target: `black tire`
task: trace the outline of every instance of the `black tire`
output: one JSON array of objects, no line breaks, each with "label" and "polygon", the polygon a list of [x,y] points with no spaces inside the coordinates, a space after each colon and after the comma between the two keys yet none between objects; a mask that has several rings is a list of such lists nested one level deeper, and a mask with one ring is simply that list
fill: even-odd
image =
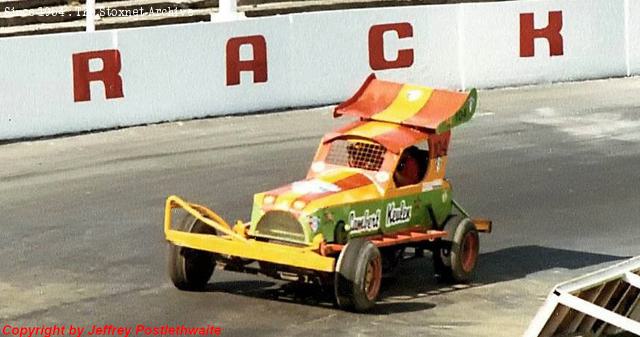
[{"label": "black tire", "polygon": [[433,253],[433,263],[434,269],[438,277],[444,280],[459,283],[467,283],[472,279],[476,267],[479,249],[479,236],[475,226],[469,218],[462,218],[456,214],[448,219],[444,229],[448,232],[448,237],[439,241]]},{"label": "black tire", "polygon": [[460,222],[460,217],[457,215],[452,215],[446,221],[442,229],[448,232],[447,238],[437,239],[433,251],[432,258],[433,266],[436,278],[443,281],[449,281],[452,279],[451,256],[452,241],[455,232]]},{"label": "black tire", "polygon": [[343,221],[339,221],[336,226],[334,233],[334,242],[340,244],[346,244],[348,241],[348,233],[345,229],[345,224]]},{"label": "black tire", "polygon": [[382,262],[381,255],[377,247],[368,240],[361,238],[357,238],[348,241],[347,245],[342,250],[336,264],[336,269],[334,281],[334,289],[336,302],[339,307],[343,309],[359,312],[367,311],[373,307],[379,294],[382,277]]},{"label": "black tire", "polygon": [[[179,246],[169,243],[168,262],[168,271],[170,278],[175,286],[179,289],[184,290],[195,291],[204,289],[212,275],[216,265],[215,258],[215,254],[208,252]],[[215,229],[207,225],[190,215],[186,215],[175,229],[184,232],[216,235]]]},{"label": "black tire", "polygon": [[469,218],[465,218],[458,226],[454,236],[451,252],[451,258],[452,274],[453,280],[457,282],[466,283],[472,280],[477,262],[479,250],[479,236],[476,228]]},{"label": "black tire", "polygon": [[383,277],[393,276],[396,269],[403,257],[405,248],[391,247],[383,248],[380,252],[382,257],[383,267]]}]

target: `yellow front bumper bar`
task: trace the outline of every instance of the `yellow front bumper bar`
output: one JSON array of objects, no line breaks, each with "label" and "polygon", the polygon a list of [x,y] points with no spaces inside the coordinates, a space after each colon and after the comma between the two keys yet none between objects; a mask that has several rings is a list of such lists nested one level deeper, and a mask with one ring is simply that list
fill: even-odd
[{"label": "yellow front bumper bar", "polygon": [[[325,272],[335,272],[335,258],[323,256],[318,253],[322,240],[315,240],[310,246],[302,247],[294,247],[281,244],[257,241],[247,237],[243,229],[245,225],[239,224],[233,228],[214,212],[203,206],[189,203],[176,196],[170,196],[166,202],[165,208],[164,231],[166,240],[176,245],[240,258],[262,261]],[[216,229],[218,235],[189,233],[172,229],[172,212],[173,208],[181,208],[207,225]]]}]

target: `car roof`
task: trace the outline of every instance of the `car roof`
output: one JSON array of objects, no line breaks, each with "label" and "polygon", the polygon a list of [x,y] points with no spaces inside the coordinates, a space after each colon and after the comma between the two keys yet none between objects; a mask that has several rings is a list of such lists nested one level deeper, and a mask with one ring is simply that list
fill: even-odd
[{"label": "car roof", "polygon": [[380,144],[390,151],[397,154],[406,148],[427,139],[428,133],[412,128],[393,123],[376,121],[357,121],[346,125],[339,129],[324,136],[323,143],[328,143],[338,139],[361,139],[370,140]]},{"label": "car roof", "polygon": [[467,93],[435,89],[429,87],[378,80],[373,73],[366,80],[362,86],[354,96],[336,107],[334,111],[334,117],[345,115],[357,117],[364,121],[375,121],[392,123],[420,129],[432,133],[443,133],[460,124],[469,120],[475,112],[478,92],[474,89]]}]

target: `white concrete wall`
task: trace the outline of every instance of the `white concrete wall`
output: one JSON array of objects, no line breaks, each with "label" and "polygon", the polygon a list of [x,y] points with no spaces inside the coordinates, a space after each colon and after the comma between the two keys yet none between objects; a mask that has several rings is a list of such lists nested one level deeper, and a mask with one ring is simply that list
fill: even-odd
[{"label": "white concrete wall", "polygon": [[[640,2],[632,0],[533,0],[492,3],[364,9],[344,11],[307,13],[225,22],[190,24],[86,33],[74,33],[0,39],[0,139],[40,136],[171,120],[338,102],[351,96],[370,72],[376,72],[380,78],[446,88],[494,87],[640,74]],[[102,82],[91,82],[91,101],[74,102],[72,54],[106,49],[117,49],[121,55],[124,98],[106,99]],[[268,78],[266,82],[254,84],[252,72],[242,72],[240,85],[226,85],[226,45],[230,38],[260,34],[266,42]],[[561,12],[563,24],[560,32],[563,42],[562,55],[549,56],[549,44],[545,38],[535,38],[535,56],[520,56],[520,14],[533,12],[535,29],[545,28],[549,11]],[[413,36],[399,39],[394,30],[383,35],[385,60],[393,60],[401,49],[413,50],[411,66],[373,71],[369,62],[369,33],[373,25],[394,24],[410,25]],[[252,47],[243,45],[240,50],[242,60],[253,58]],[[90,63],[92,72],[100,70],[101,65],[99,60]]]},{"label": "white concrete wall", "polygon": [[626,33],[628,50],[627,51],[626,59],[628,63],[628,75],[636,75],[640,74],[640,1],[634,0],[625,0],[626,7],[626,20],[627,26]]},{"label": "white concrete wall", "polygon": [[[465,50],[462,54],[465,74],[465,85],[473,87],[485,87],[508,86],[555,81],[565,81],[626,75],[625,44],[625,23],[624,0],[589,1],[581,0],[513,1],[497,3],[470,4],[462,7],[463,39],[465,43]],[[546,27],[548,23],[548,15],[549,11],[562,11],[563,24],[560,32],[563,42],[563,55],[550,56],[549,45],[546,39],[535,39],[535,57],[520,57],[520,13],[533,13],[535,27]]]}]

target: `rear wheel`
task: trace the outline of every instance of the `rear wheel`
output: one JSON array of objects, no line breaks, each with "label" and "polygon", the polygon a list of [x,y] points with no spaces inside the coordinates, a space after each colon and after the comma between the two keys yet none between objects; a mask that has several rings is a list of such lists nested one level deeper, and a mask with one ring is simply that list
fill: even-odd
[{"label": "rear wheel", "polygon": [[380,250],[382,258],[383,276],[385,277],[392,276],[396,270],[396,268],[400,263],[403,258],[404,253],[405,249],[402,247],[387,247]]},{"label": "rear wheel", "polygon": [[[178,246],[169,242],[168,265],[168,273],[174,285],[181,290],[201,290],[205,287],[212,275],[216,264],[215,259],[215,254],[208,252],[190,248]],[[194,217],[190,215],[186,215],[175,229],[181,231],[192,233],[217,235],[215,229],[207,225]]]},{"label": "rear wheel", "polygon": [[362,312],[370,309],[374,306],[379,294],[382,278],[382,261],[380,253],[377,247],[367,239],[357,238],[349,241],[342,251],[338,259],[334,282],[334,288],[337,305],[341,308],[358,312]]},{"label": "rear wheel", "polygon": [[436,273],[443,279],[462,283],[469,282],[472,278],[476,267],[479,250],[479,236],[475,226],[469,218],[462,218],[456,215],[449,219],[445,227],[449,234],[447,239],[440,240],[436,248],[433,253],[433,263]]}]

